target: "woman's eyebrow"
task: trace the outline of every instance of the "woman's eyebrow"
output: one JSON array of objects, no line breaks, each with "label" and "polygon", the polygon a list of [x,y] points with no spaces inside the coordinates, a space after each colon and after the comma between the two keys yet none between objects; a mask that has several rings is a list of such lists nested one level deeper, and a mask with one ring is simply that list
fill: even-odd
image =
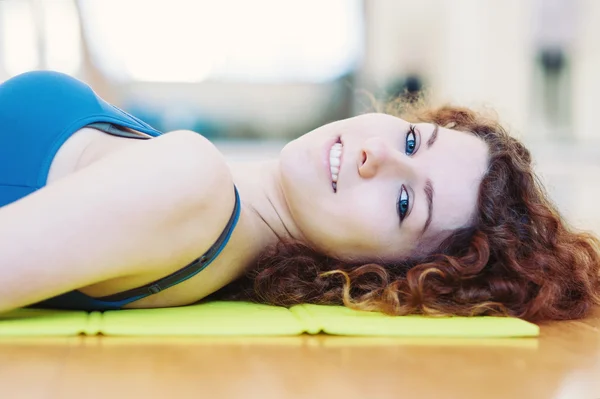
[{"label": "woman's eyebrow", "polygon": [[438,136],[438,130],[439,126],[436,124],[435,123],[433,132],[432,134],[427,142],[427,148],[429,149],[435,142]]},{"label": "woman's eyebrow", "polygon": [[428,206],[428,215],[422,231],[421,234],[422,237],[424,235],[432,220],[433,208],[433,201],[434,189],[431,180],[427,179],[424,189],[425,196],[427,200]]},{"label": "woman's eyebrow", "polygon": [[[431,180],[428,178],[424,187],[424,192],[428,207],[428,215],[423,229],[421,233],[421,237],[423,236],[431,223],[432,219],[433,211],[433,203],[434,189]],[[427,142],[427,148],[429,149],[435,142],[438,136],[438,132],[439,126],[436,124],[434,124],[434,129],[431,136]]]}]

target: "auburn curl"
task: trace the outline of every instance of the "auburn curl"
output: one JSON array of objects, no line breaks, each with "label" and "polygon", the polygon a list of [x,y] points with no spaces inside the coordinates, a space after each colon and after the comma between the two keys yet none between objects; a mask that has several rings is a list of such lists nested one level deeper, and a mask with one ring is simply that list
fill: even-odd
[{"label": "auburn curl", "polygon": [[382,312],[393,315],[421,314],[439,316],[506,315],[537,321],[574,319],[586,316],[594,305],[600,304],[600,242],[592,234],[571,229],[551,202],[541,183],[533,172],[530,152],[516,139],[510,136],[494,117],[465,108],[453,106],[430,107],[419,101],[410,102],[398,100],[387,105],[382,111],[414,123],[425,122],[472,133],[485,141],[489,148],[489,166],[479,188],[478,211],[474,221],[469,227],[456,231],[428,256],[391,264],[347,264],[328,257],[299,242],[283,241],[265,250],[245,276],[217,293],[217,297],[286,306],[302,303],[339,304],[356,309]]}]

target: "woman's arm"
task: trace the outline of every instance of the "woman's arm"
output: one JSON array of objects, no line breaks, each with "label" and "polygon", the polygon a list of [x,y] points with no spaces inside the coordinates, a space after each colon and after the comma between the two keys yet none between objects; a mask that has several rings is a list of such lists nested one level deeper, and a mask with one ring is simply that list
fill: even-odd
[{"label": "woman's arm", "polygon": [[[200,215],[207,208],[228,218],[234,203],[231,177],[218,151],[204,138],[193,132],[180,131],[171,133],[118,151],[85,168],[0,209],[0,311],[21,307],[69,291],[109,279],[156,270],[172,259],[175,242],[189,240],[189,215]],[[220,200],[209,203],[211,197],[219,187],[224,187],[218,192]]]}]

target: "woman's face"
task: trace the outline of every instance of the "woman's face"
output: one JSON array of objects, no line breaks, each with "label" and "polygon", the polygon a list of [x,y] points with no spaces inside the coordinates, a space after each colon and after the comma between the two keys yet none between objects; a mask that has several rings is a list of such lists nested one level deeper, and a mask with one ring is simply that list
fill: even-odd
[{"label": "woman's face", "polygon": [[294,222],[308,243],[321,252],[344,261],[391,262],[433,251],[452,231],[469,224],[476,210],[479,186],[488,165],[488,147],[482,140],[471,134],[424,123],[412,124],[399,118],[384,114],[367,114],[322,126],[287,144],[281,152],[280,161],[282,188]]}]

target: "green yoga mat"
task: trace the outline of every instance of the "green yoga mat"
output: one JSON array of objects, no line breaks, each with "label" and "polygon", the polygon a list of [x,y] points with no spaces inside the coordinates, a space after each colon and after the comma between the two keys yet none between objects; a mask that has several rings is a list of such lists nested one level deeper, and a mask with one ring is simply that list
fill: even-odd
[{"label": "green yoga mat", "polygon": [[457,317],[389,316],[378,313],[353,310],[345,307],[303,304],[287,308],[243,302],[226,302],[216,301],[175,308],[122,310],[101,312],[65,311],[38,309],[20,309],[0,314],[0,336],[65,336],[83,334],[87,335],[132,336],[279,336],[323,333],[336,335],[357,336],[454,337],[471,338],[531,337],[539,335],[539,326],[520,319],[504,317]]}]

